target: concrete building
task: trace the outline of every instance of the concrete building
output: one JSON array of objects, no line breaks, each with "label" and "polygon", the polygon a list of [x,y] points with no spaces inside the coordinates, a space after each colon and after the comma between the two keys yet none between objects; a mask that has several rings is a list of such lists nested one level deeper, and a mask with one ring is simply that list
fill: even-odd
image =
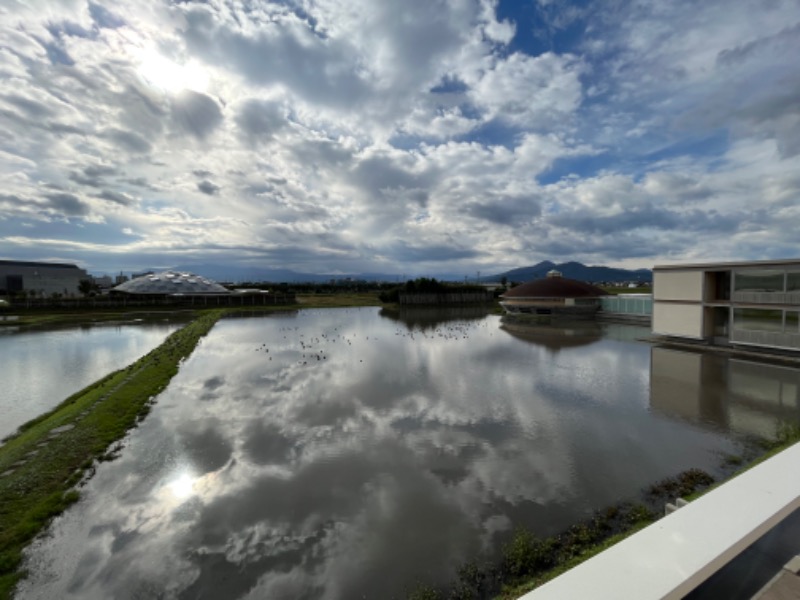
[{"label": "concrete building", "polygon": [[560,272],[553,270],[548,273],[546,278],[534,280],[510,289],[500,296],[500,304],[508,314],[516,314],[523,313],[539,315],[570,316],[592,316],[600,309],[600,298],[607,293],[596,286],[583,282],[562,277]]},{"label": "concrete building", "polygon": [[656,334],[700,340],[723,345],[744,345],[777,349],[800,350],[800,259],[784,260],[696,264],[654,267],[654,283],[652,331]]},{"label": "concrete building", "polygon": [[42,298],[51,297],[55,294],[66,296],[80,296],[79,286],[80,280],[91,279],[86,271],[73,264],[0,260],[0,292],[9,295],[15,295],[23,292]]}]

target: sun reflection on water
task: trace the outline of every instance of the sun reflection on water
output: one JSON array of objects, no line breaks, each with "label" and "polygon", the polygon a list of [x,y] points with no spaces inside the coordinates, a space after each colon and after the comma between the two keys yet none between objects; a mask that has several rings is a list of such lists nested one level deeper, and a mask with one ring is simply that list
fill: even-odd
[{"label": "sun reflection on water", "polygon": [[183,500],[189,497],[195,493],[195,484],[197,480],[188,473],[184,472],[174,479],[167,483],[165,487],[169,490],[173,497],[179,500]]}]

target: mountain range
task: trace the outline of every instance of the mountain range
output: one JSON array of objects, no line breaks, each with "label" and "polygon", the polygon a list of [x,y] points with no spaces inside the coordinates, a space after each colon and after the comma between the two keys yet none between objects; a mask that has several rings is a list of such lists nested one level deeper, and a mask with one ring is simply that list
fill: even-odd
[{"label": "mountain range", "polygon": [[[417,274],[376,273],[332,274],[304,273],[286,269],[273,269],[257,267],[246,267],[217,264],[187,264],[174,266],[171,270],[192,272],[221,282],[286,282],[297,283],[304,282],[319,283],[347,279],[378,282],[399,282],[403,279],[417,277]],[[499,282],[504,276],[508,282],[522,282],[545,277],[548,271],[555,269],[561,272],[564,277],[590,282],[652,281],[652,271],[648,269],[629,270],[603,266],[589,266],[574,261],[557,264],[550,261],[543,261],[535,265],[517,268],[497,274],[479,277],[481,282]],[[426,275],[445,281],[465,281],[474,282],[477,277],[446,273],[434,273]],[[151,269],[155,271],[164,269]]]},{"label": "mountain range", "polygon": [[504,277],[510,282],[524,282],[545,277],[550,270],[558,270],[564,277],[592,283],[599,282],[618,282],[629,281],[652,282],[652,271],[648,269],[629,270],[603,266],[589,266],[573,261],[557,264],[550,261],[543,261],[535,265],[515,269],[481,279],[487,281],[499,281]]}]

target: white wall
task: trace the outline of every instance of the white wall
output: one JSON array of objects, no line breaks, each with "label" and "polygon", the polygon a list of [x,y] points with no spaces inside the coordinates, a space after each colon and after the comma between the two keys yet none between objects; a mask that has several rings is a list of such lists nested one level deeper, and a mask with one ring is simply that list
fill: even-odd
[{"label": "white wall", "polygon": [[701,339],[703,335],[703,310],[702,305],[655,302],[653,307],[652,330],[654,334],[668,335]]},{"label": "white wall", "polygon": [[702,301],[704,272],[699,270],[692,271],[654,271],[654,300],[669,300]]}]

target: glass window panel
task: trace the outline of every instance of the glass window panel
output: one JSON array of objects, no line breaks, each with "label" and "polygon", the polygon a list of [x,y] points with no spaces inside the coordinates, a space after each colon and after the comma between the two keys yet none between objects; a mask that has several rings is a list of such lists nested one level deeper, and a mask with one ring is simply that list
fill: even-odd
[{"label": "glass window panel", "polygon": [[787,311],[785,318],[785,332],[796,333],[800,332],[800,328],[799,324],[800,320],[800,313],[792,311]]},{"label": "glass window panel", "polygon": [[787,291],[800,291],[800,272],[789,272],[787,275]]},{"label": "glass window panel", "polygon": [[736,272],[735,277],[735,291],[741,291],[766,292],[782,292],[784,288],[784,272],[776,270],[754,270],[752,271],[746,271]]},{"label": "glass window panel", "polygon": [[734,309],[734,328],[741,330],[776,332],[781,332],[783,328],[782,310],[744,309]]}]

